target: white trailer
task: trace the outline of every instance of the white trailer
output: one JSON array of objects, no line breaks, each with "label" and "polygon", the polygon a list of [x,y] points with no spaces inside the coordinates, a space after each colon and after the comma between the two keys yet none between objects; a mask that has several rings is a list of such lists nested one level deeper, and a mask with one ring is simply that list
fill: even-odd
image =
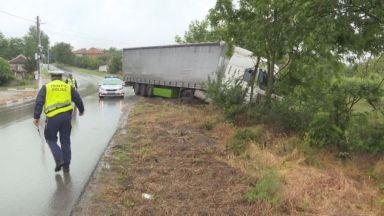
[{"label": "white trailer", "polygon": [[[149,96],[176,97],[192,95],[199,96],[206,90],[206,84],[209,78],[214,79],[219,75],[224,82],[231,82],[237,79],[245,79],[243,82],[244,90],[246,85],[251,71],[255,66],[257,59],[252,52],[236,46],[231,57],[226,56],[227,48],[224,43],[199,43],[197,44],[180,44],[176,45],[128,48],[123,50],[123,64],[124,80],[127,85],[133,86],[136,95]],[[254,89],[254,94],[264,94],[263,85],[263,78],[266,73],[266,60],[261,58],[259,66],[259,70],[255,72],[257,78],[256,83],[258,84]]]}]

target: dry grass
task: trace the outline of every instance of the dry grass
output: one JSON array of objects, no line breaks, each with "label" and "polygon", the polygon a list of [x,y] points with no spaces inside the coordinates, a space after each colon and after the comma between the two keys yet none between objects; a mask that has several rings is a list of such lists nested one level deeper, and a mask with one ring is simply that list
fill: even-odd
[{"label": "dry grass", "polygon": [[[248,144],[245,152],[236,157],[227,146],[238,129],[231,124],[223,121],[219,111],[209,105],[188,105],[174,101],[154,99],[143,99],[132,112],[126,128],[117,133],[114,139],[115,143],[109,154],[103,160],[105,164],[94,184],[91,202],[77,215],[383,215],[383,195],[378,186],[383,179],[384,161],[377,159],[362,164],[363,158],[358,158],[345,162],[341,162],[328,152],[305,155],[300,147],[302,141],[297,137],[275,133],[266,126],[258,126],[257,130],[263,130],[262,136]],[[281,201],[277,207],[260,199],[250,204],[245,199],[245,195],[269,169],[275,171],[280,177],[282,185]],[[152,200],[143,199],[142,192],[154,195]],[[371,169],[370,176],[365,172]]]}]

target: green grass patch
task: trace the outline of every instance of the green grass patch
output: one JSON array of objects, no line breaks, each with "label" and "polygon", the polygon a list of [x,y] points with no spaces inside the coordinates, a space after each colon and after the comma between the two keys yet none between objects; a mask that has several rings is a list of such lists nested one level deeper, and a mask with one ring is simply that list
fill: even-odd
[{"label": "green grass patch", "polygon": [[129,208],[134,206],[135,204],[136,203],[132,200],[128,199],[129,200],[125,200],[123,201],[123,205],[125,208]]},{"label": "green grass patch", "polygon": [[113,152],[114,159],[118,161],[119,162],[130,162],[131,157],[130,159],[128,152],[130,151],[126,150],[120,150],[120,149]]},{"label": "green grass patch", "polygon": [[231,140],[228,147],[237,155],[244,153],[247,148],[249,142],[252,141],[258,141],[261,139],[262,133],[262,129],[259,127],[251,129],[246,128],[242,129],[237,129],[235,134],[233,138]]},{"label": "green grass patch", "polygon": [[5,90],[9,88],[23,89],[28,88],[33,88],[37,89],[37,85],[38,85],[37,81],[33,79],[18,80],[14,79],[16,80],[13,80],[9,83],[8,84],[1,87],[0,86],[0,90]]},{"label": "green grass patch", "polygon": [[252,203],[259,201],[267,202],[273,206],[278,206],[281,202],[281,195],[282,185],[281,178],[275,171],[271,170],[270,169],[263,177],[257,181],[256,185],[252,188],[245,194],[245,198],[247,202]]}]

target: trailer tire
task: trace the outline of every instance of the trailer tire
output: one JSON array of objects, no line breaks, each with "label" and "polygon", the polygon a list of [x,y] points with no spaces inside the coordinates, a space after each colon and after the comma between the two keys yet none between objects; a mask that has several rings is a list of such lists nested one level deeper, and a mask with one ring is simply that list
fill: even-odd
[{"label": "trailer tire", "polygon": [[140,84],[136,83],[135,82],[133,89],[134,87],[134,91],[135,95],[140,95]]},{"label": "trailer tire", "polygon": [[148,85],[146,89],[147,93],[146,91],[148,97],[153,97],[153,85]]},{"label": "trailer tire", "polygon": [[184,98],[193,98],[194,96],[194,90],[192,89],[184,89],[183,91],[182,89],[181,97]]},{"label": "trailer tire", "polygon": [[140,84],[140,95],[144,97],[148,96],[147,95],[147,89],[146,85],[142,84]]}]

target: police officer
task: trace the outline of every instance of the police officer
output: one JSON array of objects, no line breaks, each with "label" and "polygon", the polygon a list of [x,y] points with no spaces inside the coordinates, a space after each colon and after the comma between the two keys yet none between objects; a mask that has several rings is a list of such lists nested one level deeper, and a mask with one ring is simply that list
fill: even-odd
[{"label": "police officer", "polygon": [[[43,109],[46,116],[46,124],[44,132],[44,135],[52,153],[56,163],[55,172],[61,171],[62,167],[64,172],[69,172],[69,168],[71,160],[71,144],[70,140],[71,128],[71,118],[73,107],[71,102],[74,102],[79,111],[81,117],[84,113],[84,106],[79,94],[74,88],[62,81],[62,71],[50,71],[51,75],[52,81],[41,88],[38,94],[35,102],[33,123],[38,127],[41,113]],[[57,140],[57,134],[60,133],[60,142],[61,146],[58,145]]]},{"label": "police officer", "polygon": [[73,88],[77,89],[78,87],[77,82],[73,77],[71,73],[70,72],[69,77],[66,81],[66,83],[73,87]]}]

